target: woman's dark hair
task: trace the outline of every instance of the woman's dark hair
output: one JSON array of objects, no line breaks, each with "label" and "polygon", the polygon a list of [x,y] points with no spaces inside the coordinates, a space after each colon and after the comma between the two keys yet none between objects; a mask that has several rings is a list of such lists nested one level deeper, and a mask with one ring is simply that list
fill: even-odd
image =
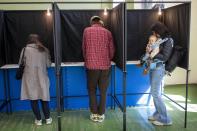
[{"label": "woman's dark hair", "polygon": [[161,36],[161,38],[164,38],[170,35],[169,29],[162,23],[160,22],[155,23],[153,26],[152,24],[151,31],[153,31]]},{"label": "woman's dark hair", "polygon": [[39,51],[42,52],[46,50],[46,46],[45,48],[44,46],[41,42],[39,35],[35,34],[30,34],[28,37],[27,45],[28,44],[32,44],[33,43],[37,45]]}]

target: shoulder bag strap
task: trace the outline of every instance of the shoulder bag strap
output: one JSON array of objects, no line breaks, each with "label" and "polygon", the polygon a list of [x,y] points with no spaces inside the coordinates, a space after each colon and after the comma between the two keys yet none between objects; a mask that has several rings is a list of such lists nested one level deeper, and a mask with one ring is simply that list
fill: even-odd
[{"label": "shoulder bag strap", "polygon": [[24,47],[24,48],[21,60],[21,64],[24,64],[25,63],[24,58],[25,51],[26,47]]}]

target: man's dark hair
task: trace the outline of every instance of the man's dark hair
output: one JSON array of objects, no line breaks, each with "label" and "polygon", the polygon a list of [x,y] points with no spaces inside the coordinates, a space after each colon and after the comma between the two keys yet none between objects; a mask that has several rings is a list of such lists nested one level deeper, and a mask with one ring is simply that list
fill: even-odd
[{"label": "man's dark hair", "polygon": [[97,18],[92,19],[92,21],[97,22],[101,21],[100,20],[100,18],[99,18],[95,17]]},{"label": "man's dark hair", "polygon": [[93,24],[100,23],[101,18],[98,16],[92,16],[90,20],[90,24]]},{"label": "man's dark hair", "polygon": [[153,31],[161,36],[161,38],[162,38],[166,37],[170,35],[169,29],[162,23],[160,22],[155,23],[153,26],[152,24],[151,31]]}]

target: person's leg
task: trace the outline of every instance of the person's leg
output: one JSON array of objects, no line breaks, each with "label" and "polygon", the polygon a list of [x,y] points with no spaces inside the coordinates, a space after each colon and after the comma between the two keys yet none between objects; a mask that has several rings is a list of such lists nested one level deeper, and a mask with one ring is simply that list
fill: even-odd
[{"label": "person's leg", "polygon": [[50,112],[49,105],[48,101],[43,101],[41,100],[42,105],[42,109],[46,120],[46,124],[51,124],[52,122],[52,118],[50,116]]},{"label": "person's leg", "polygon": [[42,101],[41,99],[41,102],[43,113],[45,117],[45,119],[49,119],[50,117],[50,113],[48,101]]},{"label": "person's leg", "polygon": [[102,71],[99,78],[99,86],[100,96],[100,100],[98,108],[98,113],[99,115],[103,115],[105,113],[106,103],[106,96],[107,88],[109,84],[110,79],[111,69],[107,69],[109,70],[102,70]]},{"label": "person's leg", "polygon": [[38,103],[38,100],[32,100],[30,101],[33,112],[37,120],[41,120],[41,116]]},{"label": "person's leg", "polygon": [[98,113],[97,106],[96,92],[98,80],[100,72],[99,70],[87,70],[87,83],[88,87],[89,99],[89,104],[91,113],[96,114]]},{"label": "person's leg", "polygon": [[42,125],[42,121],[40,112],[38,102],[38,100],[32,100],[30,101],[33,112],[36,118],[35,120],[35,124],[39,126]]},{"label": "person's leg", "polygon": [[158,121],[161,122],[165,124],[171,123],[171,119],[167,116],[167,112],[166,107],[163,101],[162,96],[162,91],[161,93],[162,85],[164,84],[162,84],[164,76],[165,70],[163,69],[165,68],[161,66],[161,67],[154,69],[150,71],[150,79],[151,89],[151,93],[153,97],[154,104],[156,109],[155,114],[154,112],[153,116],[157,122]]}]

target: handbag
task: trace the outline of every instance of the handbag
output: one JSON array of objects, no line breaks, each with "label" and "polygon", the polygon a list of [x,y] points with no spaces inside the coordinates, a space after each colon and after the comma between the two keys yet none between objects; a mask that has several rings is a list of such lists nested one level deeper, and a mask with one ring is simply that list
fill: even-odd
[{"label": "handbag", "polygon": [[24,58],[25,48],[24,49],[21,60],[19,67],[16,72],[15,78],[18,80],[22,79],[23,74],[25,66],[25,62]]}]

